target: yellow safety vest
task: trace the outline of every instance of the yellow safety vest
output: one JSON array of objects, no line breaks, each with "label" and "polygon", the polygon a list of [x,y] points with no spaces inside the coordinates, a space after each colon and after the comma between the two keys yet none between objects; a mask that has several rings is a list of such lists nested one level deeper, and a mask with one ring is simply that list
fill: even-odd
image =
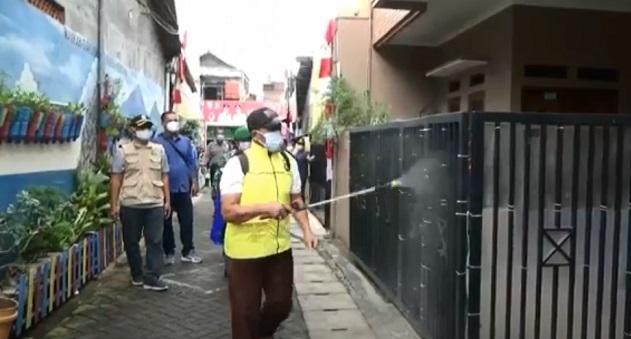
[{"label": "yellow safety vest", "polygon": [[[240,202],[242,206],[276,201],[285,204],[289,204],[292,181],[291,171],[283,157],[280,153],[270,153],[263,147],[253,142],[250,148],[244,152],[247,157],[249,165],[249,171],[244,175],[242,191]],[[249,259],[260,258],[284,252],[290,249],[290,217],[281,220],[267,219],[263,220],[258,217],[239,224],[228,222],[224,244],[224,249],[227,256],[236,259]]]}]

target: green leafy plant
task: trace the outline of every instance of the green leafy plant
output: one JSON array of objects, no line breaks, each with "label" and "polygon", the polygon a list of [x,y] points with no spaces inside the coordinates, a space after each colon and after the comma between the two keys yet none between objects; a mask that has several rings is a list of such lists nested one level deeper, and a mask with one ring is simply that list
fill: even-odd
[{"label": "green leafy plant", "polygon": [[12,102],[14,94],[12,90],[8,87],[4,81],[5,75],[0,73],[0,104],[4,105],[9,104]]},{"label": "green leafy plant", "polygon": [[198,120],[186,120],[182,126],[180,130],[180,134],[187,136],[193,140],[197,140],[199,139],[199,135],[200,123]]},{"label": "green leafy plant", "polygon": [[325,106],[333,110],[332,114],[327,117],[325,113],[312,128],[310,132],[312,142],[317,143],[321,143],[328,138],[335,138],[343,133],[350,128],[360,126],[380,124],[389,121],[389,116],[387,111],[384,106],[374,102],[369,91],[361,93],[357,93],[345,79],[339,77],[335,77],[331,79],[329,90],[324,99]]},{"label": "green leafy plant", "polygon": [[104,112],[108,115],[109,119],[108,125],[105,129],[106,135],[110,137],[119,137],[122,129],[126,126],[126,119],[122,113],[119,107],[113,100],[106,105]]},{"label": "green leafy plant", "polygon": [[[59,196],[56,192],[49,197],[41,197],[46,192],[52,192],[53,189],[36,191],[32,194],[27,189],[17,195],[15,204],[10,205],[3,214],[0,226],[0,233],[7,235],[6,239],[10,239],[11,243],[5,248],[11,248],[18,252],[19,262],[26,263],[30,262],[37,258],[43,252],[47,251],[46,236],[44,235],[50,227],[55,212],[59,207],[54,205]],[[50,206],[54,206],[54,210],[50,210]]]},{"label": "green leafy plant", "polygon": [[108,153],[101,153],[97,154],[96,158],[92,164],[92,167],[93,165],[95,171],[103,173],[103,174],[110,173],[111,167],[111,161],[110,157]]},{"label": "green leafy plant", "polygon": [[92,169],[84,169],[77,172],[75,192],[72,195],[70,200],[77,213],[76,218],[74,222],[76,227],[83,233],[96,230],[111,225],[114,221],[108,218],[108,214],[110,207],[109,200],[109,177],[100,171]]},{"label": "green leafy plant", "polygon": [[113,223],[107,216],[109,209],[109,177],[101,172],[91,169],[84,169],[77,173],[76,189],[69,198],[58,189],[53,187],[30,187],[17,195],[15,204],[10,205],[6,212],[0,213],[0,253],[14,252],[18,254],[18,263],[29,263],[51,252],[59,252],[71,246],[89,233],[100,229]]},{"label": "green leafy plant", "polygon": [[25,91],[19,88],[13,91],[12,102],[15,106],[25,106],[30,107],[35,110],[44,112],[50,110],[52,106],[50,101],[47,97],[42,94],[34,92]]},{"label": "green leafy plant", "polygon": [[67,111],[75,115],[83,115],[85,114],[87,110],[87,106],[85,104],[81,103],[75,104],[77,103],[69,103],[67,107]]}]

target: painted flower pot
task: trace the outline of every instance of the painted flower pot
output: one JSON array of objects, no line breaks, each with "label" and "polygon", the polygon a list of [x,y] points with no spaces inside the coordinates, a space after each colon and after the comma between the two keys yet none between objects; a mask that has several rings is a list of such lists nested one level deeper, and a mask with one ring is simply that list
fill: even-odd
[{"label": "painted flower pot", "polygon": [[62,135],[64,124],[65,116],[66,115],[62,113],[58,113],[53,136],[51,141],[54,143],[63,141],[62,140]]},{"label": "painted flower pot", "polygon": [[103,129],[99,129],[97,133],[97,147],[98,151],[103,153],[107,151],[108,142],[108,138],[105,130]]},{"label": "painted flower pot", "polygon": [[105,112],[101,112],[99,115],[99,127],[102,128],[106,128],[108,127],[110,122],[110,118],[109,114]]},{"label": "painted flower pot", "polygon": [[49,113],[47,112],[41,112],[38,127],[37,125],[36,130],[34,136],[34,141],[35,143],[39,143],[43,142],[43,139],[46,125]]},{"label": "painted flower pot", "polygon": [[61,142],[67,142],[71,140],[71,134],[73,127],[75,119],[74,118],[74,114],[70,113],[64,113],[64,120],[62,128],[61,137]]},{"label": "painted flower pot", "polygon": [[13,116],[13,111],[10,106],[3,105],[2,107],[3,113],[4,118],[0,121],[0,143],[8,141],[8,136],[11,124],[12,124]]},{"label": "painted flower pot", "polygon": [[18,305],[15,300],[3,297],[0,297],[0,339],[8,339],[10,336],[14,322],[17,317],[18,313]]},{"label": "painted flower pot", "polygon": [[33,109],[29,107],[24,106],[16,108],[15,113],[15,117],[9,131],[9,142],[21,142],[26,140],[29,122],[33,113]]},{"label": "painted flower pot", "polygon": [[42,112],[38,111],[34,111],[29,122],[27,130],[26,142],[29,143],[35,142],[37,132],[40,127],[41,123],[43,120],[44,115]]},{"label": "painted flower pot", "polygon": [[51,111],[46,114],[43,130],[41,141],[45,143],[49,143],[53,141],[55,129],[56,129],[56,124],[58,120],[58,113]]},{"label": "painted flower pot", "polygon": [[75,141],[81,136],[81,133],[85,117],[82,115],[77,115],[75,118],[76,121],[74,130],[73,131],[72,136],[72,140]]},{"label": "painted flower pot", "polygon": [[8,108],[4,104],[0,103],[0,129],[3,126],[9,111]]}]

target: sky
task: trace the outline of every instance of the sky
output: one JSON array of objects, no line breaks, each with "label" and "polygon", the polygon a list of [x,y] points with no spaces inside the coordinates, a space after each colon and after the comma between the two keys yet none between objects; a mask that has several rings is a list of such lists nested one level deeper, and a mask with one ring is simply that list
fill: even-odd
[{"label": "sky", "polygon": [[[245,71],[249,75],[251,92],[258,94],[262,93],[262,85],[270,76],[272,80],[282,80],[285,69],[296,67],[295,58],[303,55],[311,56],[322,44],[328,21],[334,17],[341,4],[350,0],[178,0],[176,5],[180,31],[186,30],[188,34],[187,58],[191,60],[206,52],[210,51],[226,62]],[[198,74],[192,65],[192,72]]]}]

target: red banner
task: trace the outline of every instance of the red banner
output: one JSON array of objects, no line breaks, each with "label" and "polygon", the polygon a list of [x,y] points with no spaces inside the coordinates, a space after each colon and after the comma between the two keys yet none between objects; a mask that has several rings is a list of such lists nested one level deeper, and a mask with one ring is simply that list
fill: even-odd
[{"label": "red banner", "polygon": [[202,114],[205,122],[211,125],[224,126],[241,126],[246,124],[247,115],[254,110],[264,107],[267,107],[277,112],[280,117],[284,119],[286,116],[286,109],[283,109],[283,105],[277,103],[253,101],[203,101],[201,105]]}]

